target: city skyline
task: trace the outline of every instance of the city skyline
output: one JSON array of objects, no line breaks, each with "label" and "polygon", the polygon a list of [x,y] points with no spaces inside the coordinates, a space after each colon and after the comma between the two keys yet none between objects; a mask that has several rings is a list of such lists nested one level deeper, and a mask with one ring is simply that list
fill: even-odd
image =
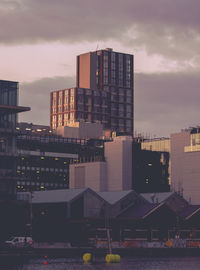
[{"label": "city skyline", "polygon": [[0,32],[1,48],[0,53],[2,61],[0,67],[1,79],[20,81],[20,105],[31,106],[32,111],[20,117],[20,121],[27,121],[40,124],[49,124],[49,92],[55,89],[61,89],[75,86],[75,56],[88,51],[110,47],[116,51],[135,54],[135,131],[160,136],[169,136],[170,133],[177,132],[182,128],[199,124],[198,113],[199,88],[200,82],[198,74],[200,49],[198,36],[199,32],[199,17],[198,12],[200,3],[194,0],[189,2],[184,0],[169,1],[165,2],[155,0],[147,1],[112,1],[99,3],[88,1],[76,1],[72,3],[68,1],[30,1],[17,0],[13,1],[1,1],[0,8],[0,20],[3,27]]}]

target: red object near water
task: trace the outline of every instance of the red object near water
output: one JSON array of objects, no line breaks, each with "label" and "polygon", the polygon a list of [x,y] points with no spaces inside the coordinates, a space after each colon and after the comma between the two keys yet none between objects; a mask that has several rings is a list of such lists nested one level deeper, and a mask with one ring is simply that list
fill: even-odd
[{"label": "red object near water", "polygon": [[44,264],[45,265],[47,265],[47,261],[45,259]]}]

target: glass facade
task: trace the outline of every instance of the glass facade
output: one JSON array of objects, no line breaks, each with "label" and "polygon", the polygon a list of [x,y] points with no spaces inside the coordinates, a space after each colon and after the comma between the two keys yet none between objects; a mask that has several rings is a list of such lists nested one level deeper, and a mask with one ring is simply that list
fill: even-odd
[{"label": "glass facade", "polygon": [[[0,83],[0,105],[13,106],[17,106],[18,100],[18,83],[16,82],[5,81],[1,80]],[[16,113],[9,113],[5,110],[0,113],[0,127],[15,127],[16,125],[17,117]]]},{"label": "glass facade", "polygon": [[170,139],[168,138],[157,138],[159,139],[145,140],[141,143],[141,149],[143,150],[147,150],[159,152],[164,152],[169,153],[169,166],[168,170],[169,178],[169,183],[171,186],[171,166],[170,151],[171,146]]},{"label": "glass facade", "polygon": [[0,115],[0,155],[0,199],[6,198],[6,199],[10,198],[14,198],[16,184],[15,181],[16,172],[15,174],[16,162],[16,138],[15,129],[17,120],[18,104],[18,83],[16,82],[0,80],[0,108],[1,106]]}]

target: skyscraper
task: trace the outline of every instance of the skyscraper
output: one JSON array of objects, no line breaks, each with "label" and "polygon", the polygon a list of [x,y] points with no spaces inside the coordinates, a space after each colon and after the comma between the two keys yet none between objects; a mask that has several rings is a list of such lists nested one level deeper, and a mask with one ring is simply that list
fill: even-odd
[{"label": "skyscraper", "polygon": [[123,134],[132,135],[133,133],[133,100],[134,96],[133,81],[133,55],[115,52],[111,49],[106,49],[87,53],[77,56],[76,88],[67,89],[51,92],[51,128],[55,129],[59,126],[68,125],[72,124],[76,121],[99,122],[103,124],[104,129]]}]

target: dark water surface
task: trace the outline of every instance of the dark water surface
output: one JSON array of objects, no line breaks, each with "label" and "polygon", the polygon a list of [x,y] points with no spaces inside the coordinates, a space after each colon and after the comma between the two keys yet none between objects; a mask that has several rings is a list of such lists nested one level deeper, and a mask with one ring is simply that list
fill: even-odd
[{"label": "dark water surface", "polygon": [[90,264],[86,264],[82,263],[81,259],[47,259],[47,265],[44,264],[45,259],[35,259],[22,263],[18,263],[18,264],[10,262],[4,263],[2,265],[0,261],[0,270],[80,270],[94,270],[92,269],[100,270],[104,269],[115,270],[115,269],[119,270],[123,269],[124,270],[133,269],[141,270],[139,269],[146,270],[187,270],[185,269],[195,270],[200,269],[200,258],[194,257],[190,257],[186,258],[122,258],[120,264],[106,264],[103,258],[98,260],[94,263]]}]

